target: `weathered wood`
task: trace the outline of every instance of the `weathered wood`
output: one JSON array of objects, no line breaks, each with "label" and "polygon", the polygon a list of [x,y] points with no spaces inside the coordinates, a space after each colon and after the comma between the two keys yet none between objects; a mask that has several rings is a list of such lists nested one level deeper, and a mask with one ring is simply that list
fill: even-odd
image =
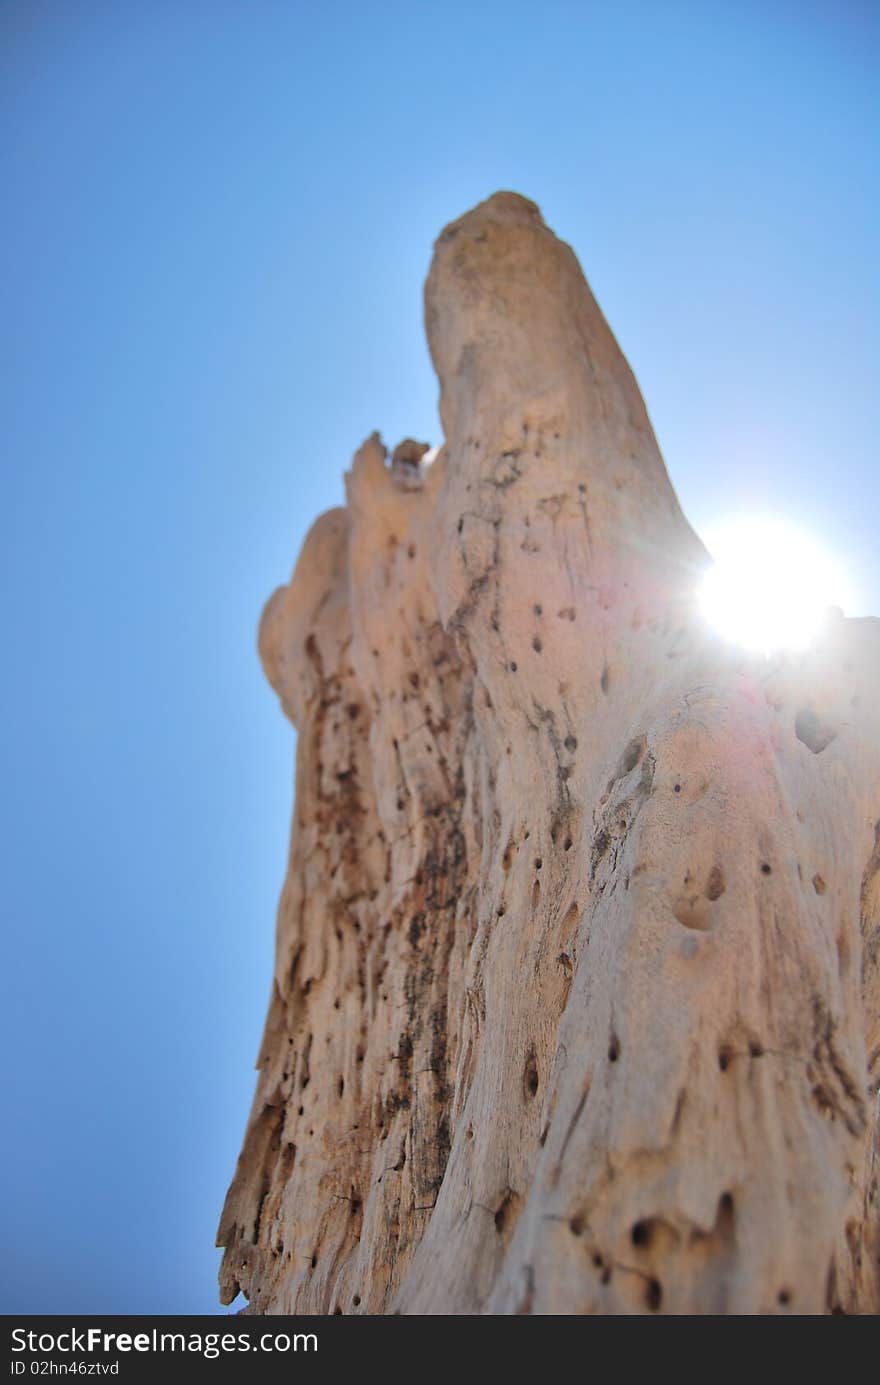
[{"label": "weathered wood", "polygon": [[426,327],[440,383],[444,446],[426,469],[416,443],[389,468],[377,436],[359,449],[347,480],[347,507],[322,516],[308,537],[292,581],[268,601],[259,637],[266,673],[299,732],[292,848],[278,915],[276,970],[253,1110],[221,1226],[223,1302],[243,1288],[253,1311],[320,1313],[852,1312],[880,1310],[878,1090],[880,1050],[880,621],[833,619],[808,655],[769,660],[734,654],[702,626],[693,596],[707,556],[679,510],[634,379],[572,255],[524,198],[501,192],[441,233],[426,290]]}]

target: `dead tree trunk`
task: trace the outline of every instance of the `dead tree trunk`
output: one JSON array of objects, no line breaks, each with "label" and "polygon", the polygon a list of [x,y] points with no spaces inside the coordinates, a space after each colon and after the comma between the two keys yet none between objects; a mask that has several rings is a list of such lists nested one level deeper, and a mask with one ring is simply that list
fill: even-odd
[{"label": "dead tree trunk", "polygon": [[220,1229],[223,1301],[243,1290],[258,1313],[876,1312],[880,1306],[878,1090],[880,1038],[880,622],[838,619],[807,656],[769,661],[734,655],[700,625],[693,596],[706,554],[679,509],[635,381],[568,248],[548,231],[533,203],[501,192],[441,233],[426,289],[426,327],[440,383],[444,446],[428,468],[410,446],[389,469],[376,435],[360,448],[347,479],[348,505],[317,520],[290,583],[269,600],[260,629],[265,671],[299,733],[293,838],[278,918],[276,968],[254,1106]]}]

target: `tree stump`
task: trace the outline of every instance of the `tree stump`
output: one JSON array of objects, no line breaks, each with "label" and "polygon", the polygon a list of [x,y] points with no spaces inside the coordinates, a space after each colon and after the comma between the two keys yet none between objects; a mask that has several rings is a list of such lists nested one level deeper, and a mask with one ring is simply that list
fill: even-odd
[{"label": "tree stump", "polygon": [[444,444],[427,467],[417,443],[391,467],[376,434],[358,450],[347,478],[347,503],[313,525],[291,581],[268,600],[259,632],[264,670],[298,732],[296,799],[288,870],[278,912],[275,974],[253,1108],[220,1228],[222,1301],[244,1290],[252,1313],[476,1314],[863,1312],[880,1311],[880,698],[880,621],[832,618],[807,655],[751,657],[727,646],[701,622],[695,594],[708,557],[678,507],[635,380],[572,254],[522,196],[500,192],[442,231],[426,287],[426,328],[440,384]]}]

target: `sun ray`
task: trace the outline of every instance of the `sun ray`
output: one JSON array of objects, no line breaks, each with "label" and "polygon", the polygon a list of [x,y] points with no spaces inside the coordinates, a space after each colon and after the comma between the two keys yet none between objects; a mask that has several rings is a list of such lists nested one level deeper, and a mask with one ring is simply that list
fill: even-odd
[{"label": "sun ray", "polygon": [[700,606],[707,621],[716,632],[732,642],[767,655],[775,651],[805,649],[814,638],[829,607],[852,608],[852,597],[843,571],[809,536],[782,522],[764,518],[744,518],[729,522],[708,535],[706,541],[714,561],[700,589]]}]

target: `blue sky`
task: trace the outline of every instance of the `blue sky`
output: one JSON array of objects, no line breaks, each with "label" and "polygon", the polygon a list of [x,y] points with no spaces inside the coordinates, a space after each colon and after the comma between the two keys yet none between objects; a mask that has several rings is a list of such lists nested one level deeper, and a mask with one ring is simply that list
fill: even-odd
[{"label": "blue sky", "polygon": [[3,1311],[216,1312],[214,1231],[244,1129],[270,977],[275,908],[286,856],[294,739],[258,669],[254,634],[263,599],[287,576],[312,518],[342,498],[342,474],[360,441],[377,426],[391,444],[407,434],[437,442],[436,389],[421,331],[421,285],[441,225],[502,186],[530,195],[576,252],[641,384],[675,487],[698,530],[750,509],[804,526],[847,565],[862,612],[880,612],[877,546],[878,327],[877,4],[799,0],[583,3],[221,3],[0,0],[0,172],[4,189],[3,542],[2,845],[7,954],[0,1019],[5,1066]]}]

